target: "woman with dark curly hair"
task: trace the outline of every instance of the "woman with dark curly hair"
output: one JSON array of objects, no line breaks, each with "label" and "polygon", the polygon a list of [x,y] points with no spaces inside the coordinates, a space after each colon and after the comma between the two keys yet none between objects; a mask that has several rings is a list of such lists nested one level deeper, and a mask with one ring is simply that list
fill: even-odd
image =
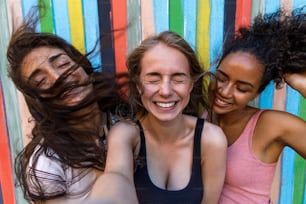
[{"label": "woman with dark curly hair", "polygon": [[306,90],[306,85],[296,85],[291,78],[295,72],[299,76],[304,75],[303,83],[305,84],[305,18],[295,22],[294,17],[284,16],[280,19],[281,11],[270,15],[258,16],[250,28],[241,28],[236,37],[229,46],[225,48],[216,70],[217,84],[214,88],[213,110],[217,117],[217,124],[223,129],[228,141],[227,166],[225,182],[220,201],[221,204],[241,203],[269,203],[271,187],[275,172],[277,162],[284,148],[289,146],[306,159],[306,124],[304,120],[286,112],[275,110],[262,110],[248,105],[250,101],[256,98],[273,79],[277,87],[281,87],[284,80],[303,94]]},{"label": "woman with dark curly hair", "polygon": [[[128,203],[130,198],[132,204],[137,202],[134,190],[128,186],[133,186],[133,181],[125,179],[123,174],[122,184],[117,178],[120,174],[112,174],[111,168],[106,167],[106,154],[105,137],[108,130],[116,120],[114,114],[119,105],[126,103],[120,97],[119,92],[121,85],[114,82],[117,78],[108,76],[101,72],[95,72],[87,57],[70,44],[56,35],[45,33],[36,33],[30,21],[17,29],[12,35],[7,51],[7,56],[9,64],[9,75],[18,89],[23,95],[30,111],[34,125],[31,135],[31,140],[17,156],[15,169],[18,180],[23,190],[26,199],[35,203],[77,203],[88,199],[93,185],[99,176],[104,181],[102,189],[102,197],[122,203]],[[113,190],[119,192],[117,196],[112,197]],[[109,188],[110,185],[118,188]],[[108,149],[112,148],[110,143]],[[107,176],[109,171],[111,175]]]}]

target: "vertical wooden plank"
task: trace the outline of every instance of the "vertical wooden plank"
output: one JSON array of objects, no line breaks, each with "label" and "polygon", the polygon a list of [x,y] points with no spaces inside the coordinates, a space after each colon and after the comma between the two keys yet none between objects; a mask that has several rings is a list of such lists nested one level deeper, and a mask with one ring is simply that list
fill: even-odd
[{"label": "vertical wooden plank", "polygon": [[99,20],[98,9],[98,5],[97,1],[93,0],[90,1],[86,0],[82,0],[83,10],[84,27],[85,41],[85,45],[86,53],[93,51],[93,52],[90,56],[89,54],[89,59],[91,63],[95,70],[97,70],[101,71],[101,56],[99,55],[100,49],[99,40],[100,36],[99,29]]},{"label": "vertical wooden plank", "polygon": [[[213,0],[215,1],[211,1],[211,11],[210,30],[210,52],[209,50],[210,56],[210,62],[212,62],[216,60],[218,56],[222,55],[222,47],[223,41],[224,25],[224,0]],[[212,68],[215,69],[215,67]]]},{"label": "vertical wooden plank", "polygon": [[13,176],[12,173],[13,171],[10,152],[10,148],[6,126],[5,114],[3,102],[2,87],[0,87],[0,101],[1,99],[0,108],[0,162],[1,160],[0,167],[0,180],[1,182],[3,199],[4,203],[15,203],[14,192]]},{"label": "vertical wooden plank", "polygon": [[144,39],[151,35],[155,33],[155,23],[154,14],[153,1],[155,0],[141,0],[141,20],[142,34],[142,38],[140,39]]},{"label": "vertical wooden plank", "polygon": [[153,0],[154,17],[155,29],[156,33],[159,33],[166,30],[169,30],[169,0]]},{"label": "vertical wooden plank", "polygon": [[128,53],[132,50],[140,43],[141,39],[141,13],[140,0],[128,0],[127,3],[128,22],[129,26],[128,31]]},{"label": "vertical wooden plank", "polygon": [[251,11],[252,0],[237,0],[236,3],[236,17],[235,30],[242,26],[248,26],[250,25]]},{"label": "vertical wooden plank", "polygon": [[68,10],[68,4],[67,0],[52,0],[53,17],[54,21],[54,30],[55,34],[61,37],[67,41],[67,42],[71,42],[70,30],[70,26]]},{"label": "vertical wooden plank", "polygon": [[39,3],[45,7],[39,8],[39,13],[41,25],[41,32],[53,33],[54,31],[53,18],[52,9],[52,5],[51,0],[39,0]]},{"label": "vertical wooden plank", "polygon": [[115,74],[115,56],[113,46],[113,35],[111,21],[111,7],[110,0],[97,0],[98,4],[99,22],[99,27],[100,33],[102,37],[101,48],[101,49],[102,71],[108,74],[113,75]]},{"label": "vertical wooden plank", "polygon": [[[265,108],[270,109],[274,108],[273,107],[274,89],[274,84],[272,81],[261,94],[259,98],[259,107],[263,109]],[[279,1],[267,0],[265,2],[265,13],[271,13],[279,9],[280,4],[277,2]]]},{"label": "vertical wooden plank", "polygon": [[253,22],[253,19],[259,14],[264,14],[265,8],[265,0],[255,1],[257,0],[253,1],[252,0],[251,13],[251,22]]},{"label": "vertical wooden plank", "polygon": [[184,33],[183,35],[185,39],[195,51],[196,49],[196,27],[197,9],[197,0],[183,0],[183,4],[184,22]]},{"label": "vertical wooden plank", "polygon": [[[282,165],[282,178],[281,176],[282,182],[280,196],[280,204],[283,204],[292,203],[293,199],[294,185],[294,181],[293,177],[294,173],[294,164],[295,154],[296,154],[291,148],[287,147],[284,150],[283,154]],[[300,96],[298,92],[289,87],[288,86],[287,93],[287,99],[291,100],[287,100],[286,109],[286,111],[295,115],[298,115],[299,107]]]},{"label": "vertical wooden plank", "polygon": [[[0,89],[0,144],[0,162],[0,180],[2,188],[3,195],[3,199],[4,203],[11,203],[20,202],[21,204],[25,200],[22,198],[20,188],[14,188],[14,184],[13,180],[15,176],[13,172],[14,159],[17,153],[22,149],[23,145],[19,112],[18,108],[19,106],[15,87],[12,82],[8,77],[7,72],[7,68],[6,49],[10,38],[9,31],[10,31],[9,27],[6,0],[0,0],[0,28],[1,32],[0,43]],[[19,13],[16,17],[22,16]],[[14,13],[12,10],[10,14]],[[13,21],[13,19],[9,19]]]},{"label": "vertical wooden plank", "polygon": [[84,25],[82,9],[82,0],[67,0],[68,2],[68,9],[70,25],[71,33],[71,43],[79,50],[83,53],[85,53],[84,32]]},{"label": "vertical wooden plank", "polygon": [[235,32],[235,25],[236,7],[236,0],[227,0],[225,1],[224,10],[224,33],[223,31],[224,40],[223,47],[227,47],[228,45],[233,39]]},{"label": "vertical wooden plank", "polygon": [[183,4],[182,0],[169,0],[169,30],[173,31],[177,33],[181,36],[183,37],[184,32],[183,30],[184,26],[183,7],[182,9]]},{"label": "vertical wooden plank", "polygon": [[197,35],[196,40],[197,38],[197,52],[201,63],[204,67],[204,69],[208,69],[210,65],[210,56],[209,51],[210,33],[209,31],[210,27],[210,1],[208,0],[198,0],[198,8],[197,15],[198,13],[197,20],[197,32],[196,30]]},{"label": "vertical wooden plank", "polygon": [[120,29],[120,31],[118,31],[114,32],[114,46],[116,65],[116,72],[118,73],[127,71],[127,69],[125,65],[125,61],[127,54],[127,13],[126,9],[127,7],[126,0],[121,0],[119,4],[118,1],[114,0],[111,1],[112,17],[113,29]]},{"label": "vertical wooden plank", "polygon": [[[304,195],[305,189],[305,174],[306,166],[305,161],[300,155],[296,154],[295,153],[294,168],[294,176],[293,174],[294,180],[294,186],[293,203],[303,203],[304,199],[305,199]],[[306,111],[305,100],[304,98],[300,96],[299,110],[298,114],[302,119],[306,120]],[[306,6],[306,1],[304,0],[294,0],[292,3],[292,8],[294,9],[301,8]]]},{"label": "vertical wooden plank", "polygon": [[[32,11],[33,7],[37,6],[38,5],[38,1],[40,0],[21,0],[22,2],[22,12],[24,17],[25,17]],[[41,28],[40,26],[40,22],[38,22],[36,26],[36,30],[39,32]],[[37,12],[37,17],[39,17],[38,15],[40,14],[38,13]]]}]

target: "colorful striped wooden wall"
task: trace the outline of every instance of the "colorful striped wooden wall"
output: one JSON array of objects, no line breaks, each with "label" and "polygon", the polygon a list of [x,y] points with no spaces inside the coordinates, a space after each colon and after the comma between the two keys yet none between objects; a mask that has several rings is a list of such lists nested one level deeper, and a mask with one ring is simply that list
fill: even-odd
[{"label": "colorful striped wooden wall", "polygon": [[[132,49],[143,39],[151,34],[170,29],[182,35],[198,53],[202,63],[207,68],[220,53],[222,44],[226,36],[232,36],[234,31],[241,25],[249,25],[256,14],[272,12],[281,7],[291,10],[306,5],[306,0],[162,0],[0,0],[0,83],[0,180],[2,188],[2,202],[6,204],[21,204],[25,203],[19,188],[14,188],[13,159],[27,141],[26,136],[29,132],[31,126],[26,122],[29,116],[22,97],[15,89],[12,83],[7,77],[5,52],[11,32],[35,4],[42,3],[47,7],[43,15],[42,11],[38,14],[41,18],[37,29],[43,32],[51,32],[61,36],[74,45],[84,53],[90,51],[94,46],[101,33],[107,33],[101,54],[90,59],[94,66],[101,67],[101,71],[112,73],[125,71],[125,58],[128,52]],[[305,173],[305,161],[288,147],[284,152],[280,162],[278,174],[273,187],[272,196],[275,203],[286,204],[306,204]],[[306,120],[306,100],[293,90],[287,87],[276,91],[271,84],[258,100],[254,101],[254,105],[263,108],[270,108],[284,110],[299,116]],[[120,30],[110,35],[111,29]],[[128,29],[122,29],[129,25]]]}]

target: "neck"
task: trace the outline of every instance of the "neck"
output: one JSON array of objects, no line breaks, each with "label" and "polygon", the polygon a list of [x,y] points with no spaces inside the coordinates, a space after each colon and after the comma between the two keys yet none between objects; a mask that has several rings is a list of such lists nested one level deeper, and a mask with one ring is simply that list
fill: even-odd
[{"label": "neck", "polygon": [[189,129],[187,125],[186,119],[184,115],[180,115],[182,116],[176,118],[175,120],[169,121],[161,121],[157,120],[154,118],[149,116],[145,116],[141,121],[143,128],[146,133],[146,135],[150,135],[150,136],[155,138],[157,141],[164,142],[171,142],[181,137],[182,136],[186,135],[186,132],[189,132]]}]

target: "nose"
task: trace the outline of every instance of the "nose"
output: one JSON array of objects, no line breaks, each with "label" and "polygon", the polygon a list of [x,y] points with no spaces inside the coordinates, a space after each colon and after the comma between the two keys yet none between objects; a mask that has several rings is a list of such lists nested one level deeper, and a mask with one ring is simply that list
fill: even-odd
[{"label": "nose", "polygon": [[218,82],[218,93],[223,97],[231,97],[233,93],[233,87],[232,85],[228,83],[224,83],[220,84]]},{"label": "nose", "polygon": [[162,80],[161,85],[160,83],[159,93],[164,96],[168,96],[171,95],[172,89],[173,88],[172,85],[171,81],[167,79],[168,80]]},{"label": "nose", "polygon": [[61,74],[59,71],[59,70],[56,69],[51,66],[46,70],[48,70],[47,72],[47,76],[49,87],[50,87],[57,81]]}]

